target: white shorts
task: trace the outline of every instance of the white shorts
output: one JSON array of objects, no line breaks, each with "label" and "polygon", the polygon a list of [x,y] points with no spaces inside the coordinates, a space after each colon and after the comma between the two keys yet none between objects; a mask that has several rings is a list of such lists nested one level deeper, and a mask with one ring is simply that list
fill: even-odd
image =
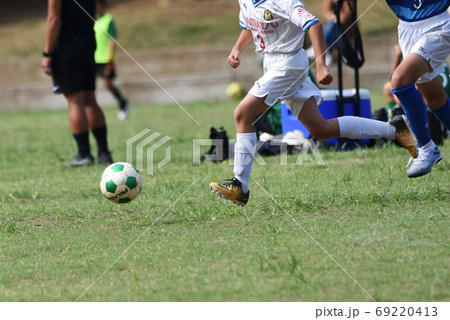
[{"label": "white shorts", "polygon": [[443,63],[450,54],[450,17],[446,11],[436,16],[417,22],[407,22],[400,20],[398,28],[398,33],[399,43],[404,58],[411,53],[415,53],[421,56],[429,62],[431,70],[418,79],[417,83],[425,83],[430,81],[444,71]]},{"label": "white shorts", "polygon": [[272,106],[277,103],[284,100],[294,115],[298,118],[304,104],[309,98],[314,97],[319,106],[322,102],[322,97],[320,91],[308,76],[309,64],[305,51],[303,49],[298,52],[291,54],[264,54],[264,74],[260,79],[255,82],[254,86],[250,89],[249,93],[258,98],[266,97],[265,102],[268,106]]}]

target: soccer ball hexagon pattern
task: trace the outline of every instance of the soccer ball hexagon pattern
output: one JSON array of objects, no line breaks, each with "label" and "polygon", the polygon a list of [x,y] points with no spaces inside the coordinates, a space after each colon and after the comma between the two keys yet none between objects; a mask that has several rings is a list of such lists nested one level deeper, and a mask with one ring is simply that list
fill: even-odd
[{"label": "soccer ball hexagon pattern", "polygon": [[105,169],[101,175],[100,180],[100,189],[104,196],[109,200],[115,203],[128,203],[138,196],[142,187],[142,179],[138,170],[130,164],[125,162],[118,162],[112,164]]}]

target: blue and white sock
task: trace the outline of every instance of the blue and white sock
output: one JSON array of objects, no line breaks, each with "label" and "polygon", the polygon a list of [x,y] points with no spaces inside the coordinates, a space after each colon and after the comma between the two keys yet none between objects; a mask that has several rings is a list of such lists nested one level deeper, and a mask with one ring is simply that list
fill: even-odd
[{"label": "blue and white sock", "polygon": [[433,110],[430,109],[430,110],[436,117],[446,128],[448,130],[450,130],[450,100],[447,96],[447,100],[445,104],[441,107],[437,109]]},{"label": "blue and white sock", "polygon": [[250,175],[256,152],[257,138],[255,133],[237,133],[235,148],[234,167],[234,172],[235,178],[239,180],[242,184],[243,193],[248,191]]},{"label": "blue and white sock", "polygon": [[431,139],[428,125],[427,114],[427,108],[419,91],[415,88],[414,83],[406,86],[399,88],[392,89],[392,93],[395,94],[400,101],[403,109],[408,120],[410,124],[411,130],[417,140],[419,147],[421,147],[428,143]]}]

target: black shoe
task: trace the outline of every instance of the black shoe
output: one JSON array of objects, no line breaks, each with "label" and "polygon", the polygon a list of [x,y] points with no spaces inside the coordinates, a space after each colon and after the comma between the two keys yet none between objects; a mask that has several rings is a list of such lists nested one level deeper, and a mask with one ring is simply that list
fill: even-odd
[{"label": "black shoe", "polygon": [[82,156],[78,154],[70,161],[65,163],[65,167],[71,167],[88,166],[93,164],[94,162],[94,158],[90,154],[86,156]]},{"label": "black shoe", "polygon": [[111,153],[107,152],[109,153],[104,153],[98,154],[98,158],[97,160],[98,164],[102,164],[107,165],[112,164],[114,162],[112,158]]}]

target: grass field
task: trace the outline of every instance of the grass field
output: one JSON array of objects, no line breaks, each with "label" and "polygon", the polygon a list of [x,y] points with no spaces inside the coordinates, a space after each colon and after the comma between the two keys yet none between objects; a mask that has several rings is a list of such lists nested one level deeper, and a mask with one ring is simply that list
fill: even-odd
[{"label": "grass field", "polygon": [[[128,122],[118,122],[114,109],[106,110],[109,126],[110,146],[116,161],[125,161],[125,140],[146,127],[170,137],[172,161],[151,176],[145,174],[142,193],[134,202],[121,206],[108,202],[100,193],[98,185],[102,165],[73,169],[63,168],[63,161],[74,155],[75,147],[69,131],[66,111],[5,113],[1,115],[0,178],[0,301],[188,301],[373,301],[446,301],[450,300],[449,258],[450,142],[441,148],[446,157],[428,176],[414,180],[406,178],[405,167],[408,157],[405,151],[391,145],[384,148],[335,153],[322,151],[326,166],[307,161],[301,166],[295,166],[296,156],[288,156],[288,166],[280,166],[278,157],[263,158],[267,166],[254,165],[250,204],[243,208],[228,203],[212,194],[207,186],[210,181],[231,177],[232,167],[225,164],[204,163],[200,166],[192,166],[192,139],[207,138],[210,126],[224,125],[233,138],[232,102],[186,104],[185,109],[199,122],[198,126],[176,106],[135,107]],[[163,149],[155,158],[163,155]]]}]

